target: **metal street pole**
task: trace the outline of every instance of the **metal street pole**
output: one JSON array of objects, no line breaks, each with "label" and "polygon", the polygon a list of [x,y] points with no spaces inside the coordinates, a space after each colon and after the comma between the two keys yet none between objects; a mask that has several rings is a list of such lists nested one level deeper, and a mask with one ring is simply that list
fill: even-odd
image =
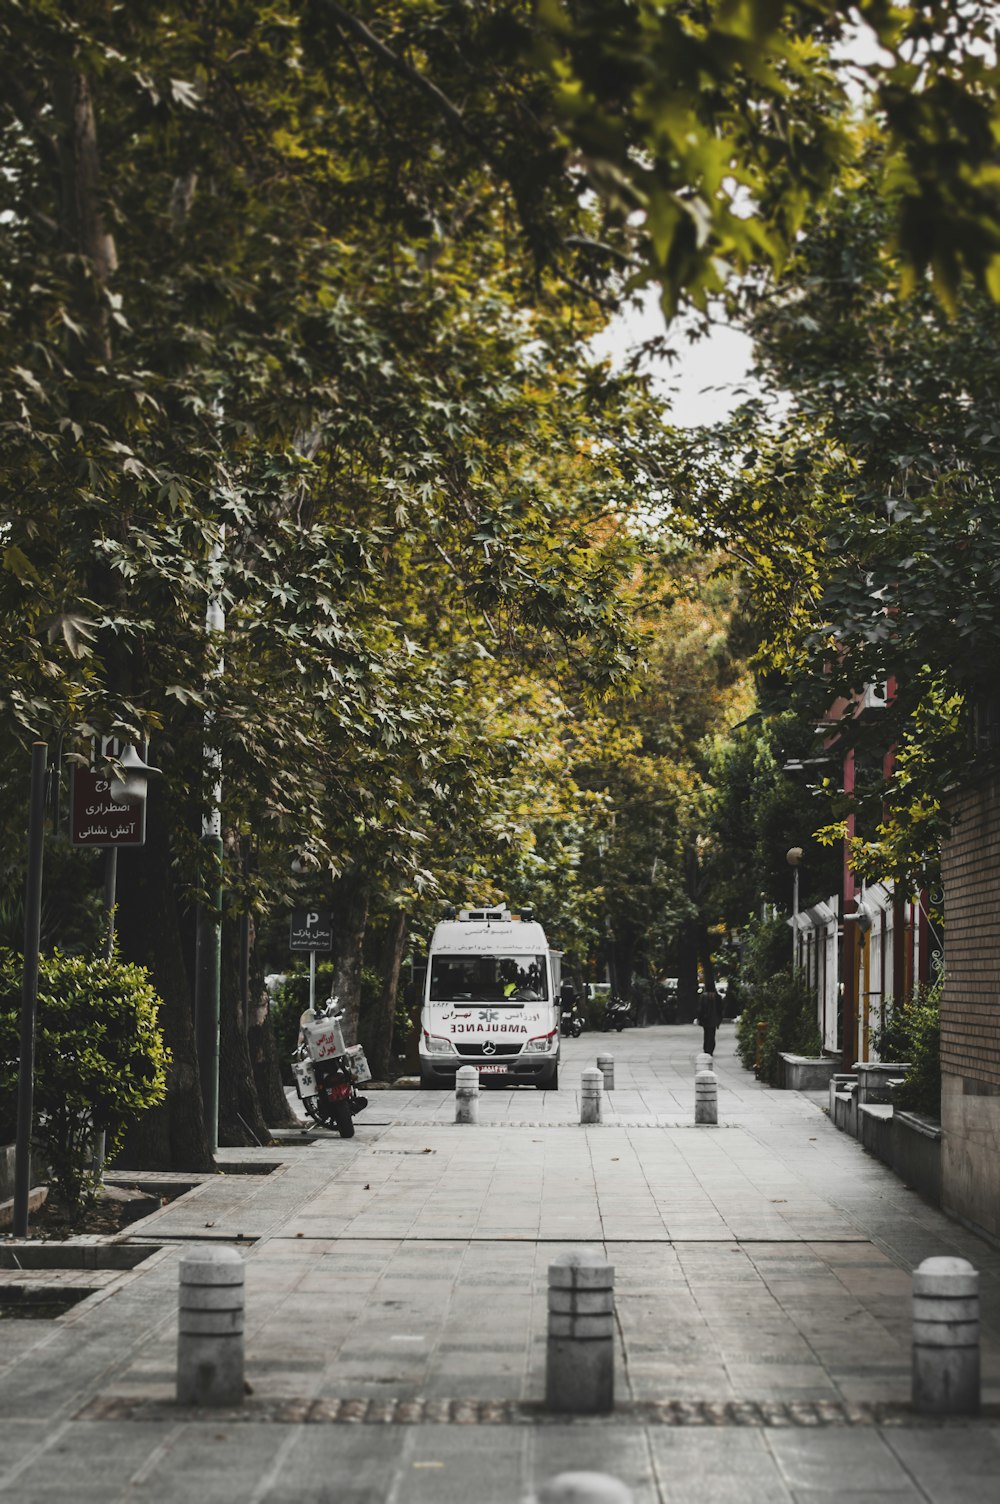
[{"label": "metal street pole", "polygon": [[223,844],[219,830],[210,828],[203,832],[202,842],[214,871],[209,884],[209,902],[199,904],[197,912],[195,977],[195,1041],[205,1125],[211,1151],[215,1152],[218,1145],[219,1058],[221,958],[222,882]]},{"label": "metal street pole", "polygon": [[116,902],[118,851],[116,846],[105,847],[105,866],[104,911],[106,926],[104,945],[104,957],[109,960],[113,957],[114,951],[116,927]]},{"label": "metal street pole", "polygon": [[[218,746],[214,744],[214,714],[210,709],[205,716],[206,743],[203,757],[212,777],[212,803],[202,819],[202,844],[207,853],[209,870],[208,902],[198,905],[196,927],[195,988],[195,1041],[206,1131],[213,1155],[218,1144],[220,998],[224,852],[221,829],[222,759]],[[222,538],[212,546],[211,561],[214,593],[209,598],[206,616],[206,633],[215,656],[210,677],[219,679],[225,670],[221,642],[226,627],[219,569],[223,554]]]},{"label": "metal street pole", "polygon": [[793,975],[798,965],[798,929],[799,899],[799,868],[803,855],[803,848],[793,847],[786,854],[786,859],[793,869],[792,964]]},{"label": "metal street pole", "polygon": [[39,960],[47,754],[47,743],[35,742],[32,746],[31,781],[28,838],[28,863],[25,896],[25,927],[14,1188],[13,1231],[16,1237],[27,1237],[30,1181],[31,1132],[33,1117],[33,1081]]}]

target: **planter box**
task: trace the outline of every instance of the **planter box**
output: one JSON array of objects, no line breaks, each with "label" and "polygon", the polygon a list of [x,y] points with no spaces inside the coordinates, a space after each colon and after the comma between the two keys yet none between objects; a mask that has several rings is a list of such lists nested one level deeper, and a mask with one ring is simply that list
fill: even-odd
[{"label": "planter box", "polygon": [[859,1132],[857,1125],[857,1081],[851,1081],[838,1090],[830,1090],[830,1119],[835,1127],[843,1133],[850,1133],[851,1139],[856,1139]]},{"label": "planter box", "polygon": [[919,1114],[896,1110],[885,1104],[855,1104],[855,1098],[841,1092],[836,1099],[834,1122],[837,1127],[854,1134],[866,1150],[885,1164],[908,1186],[936,1207],[941,1205],[941,1184],[942,1131],[940,1124]]},{"label": "planter box", "polygon": [[857,1065],[858,1081],[858,1095],[860,1105],[890,1105],[892,1100],[889,1082],[903,1079],[909,1068],[909,1063],[889,1062],[864,1062]]},{"label": "planter box", "polygon": [[835,1126],[841,1131],[857,1138],[858,1132],[857,1116],[858,1112],[856,1084],[845,1090],[836,1092],[833,1097],[833,1105],[831,1116]]},{"label": "planter box", "polygon": [[[0,1202],[14,1197],[14,1188],[16,1153],[16,1144],[0,1145]],[[33,1150],[30,1157],[30,1183],[32,1187],[43,1183],[47,1178],[45,1167],[36,1151]]]},{"label": "planter box", "polygon": [[[29,1188],[27,1203],[27,1210],[29,1219],[42,1208],[48,1198],[48,1187],[43,1185]],[[14,1223],[14,1200],[13,1196],[0,1201],[0,1233],[6,1234],[12,1230]]]},{"label": "planter box", "polygon": [[[887,1103],[861,1102],[860,1088],[851,1077],[838,1073],[830,1081],[830,1117],[836,1128],[857,1138],[866,1150],[886,1164],[904,1183],[933,1205],[940,1206],[942,1201],[942,1155],[943,1135],[940,1123],[923,1115],[898,1109]],[[893,1063],[885,1063],[882,1068],[884,1081],[895,1080],[906,1067]],[[860,1073],[873,1068],[860,1066]]]},{"label": "planter box", "polygon": [[822,1091],[826,1090],[836,1069],[837,1061],[832,1057],[805,1057],[781,1051],[781,1085],[784,1089],[804,1091]]},{"label": "planter box", "polygon": [[892,1169],[902,1180],[934,1205],[940,1206],[942,1182],[941,1160],[942,1152],[942,1131],[940,1123],[916,1113],[895,1110],[892,1121]]},{"label": "planter box", "polygon": [[891,1106],[880,1104],[863,1104],[858,1106],[857,1119],[857,1135],[863,1147],[870,1153],[892,1169],[893,1123],[893,1110]]},{"label": "planter box", "polygon": [[836,1099],[838,1094],[852,1093],[856,1091],[857,1077],[855,1073],[834,1072],[831,1076],[829,1084],[829,1115],[832,1121],[835,1121]]}]

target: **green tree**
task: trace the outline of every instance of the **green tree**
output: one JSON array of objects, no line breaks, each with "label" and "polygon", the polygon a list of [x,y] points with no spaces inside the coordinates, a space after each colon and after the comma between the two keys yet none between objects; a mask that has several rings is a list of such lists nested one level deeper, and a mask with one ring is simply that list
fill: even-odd
[{"label": "green tree", "polygon": [[[40,959],[34,1095],[36,1118],[32,1134],[63,1207],[75,1218],[98,1183],[91,1169],[97,1133],[105,1133],[107,1155],[115,1155],[127,1126],[163,1099],[170,1060],[157,1021],[160,1002],[145,970],[112,957],[68,956],[57,951]],[[0,1101],[12,1103],[17,1094],[21,996],[21,957],[6,951],[0,960]]]},{"label": "green tree", "polygon": [[711,756],[709,779],[711,786],[707,824],[712,839],[709,877],[713,898],[728,929],[737,931],[767,903],[787,914],[792,904],[792,872],[786,853],[796,846],[804,852],[800,868],[800,906],[804,908],[840,890],[840,854],[815,838],[818,823],[826,818],[828,805],[818,805],[806,766],[802,772],[784,772],[785,762],[813,757],[812,727],[790,713],[769,719],[759,713],[717,740]]},{"label": "green tree", "polygon": [[[212,877],[196,835],[215,780],[202,748],[213,741],[225,766],[223,819],[233,851],[248,832],[258,845],[254,871],[227,864],[235,905],[285,905],[320,883],[344,919],[338,981],[357,1013],[361,939],[373,903],[391,904],[426,882],[420,847],[495,763],[464,705],[469,664],[569,650],[594,694],[631,670],[635,651],[614,591],[632,550],[622,533],[591,528],[594,518],[635,503],[609,442],[630,398],[583,359],[598,304],[572,286],[570,232],[588,228],[594,213],[531,129],[531,81],[498,16],[439,19],[414,5],[380,13],[394,40],[389,55],[335,6],[285,10],[230,3],[206,26],[200,8],[111,10],[99,5],[10,10],[1,24],[10,83],[4,136],[5,364],[0,376],[0,468],[11,501],[2,542],[0,706],[14,741],[45,733],[84,758],[95,730],[153,742],[166,779],[151,801],[148,847],[123,863],[122,945],[155,971],[175,1062],[169,1111],[143,1127],[148,1162],[205,1163],[191,1050],[189,981],[181,939],[190,905]],[[211,602],[226,607],[224,641],[205,630]],[[441,84],[465,94],[466,124],[442,100]]]},{"label": "green tree", "polygon": [[741,662],[730,646],[731,590],[696,556],[675,555],[667,565],[649,563],[641,602],[647,638],[643,675],[632,694],[613,697],[600,709],[575,768],[574,779],[594,800],[598,817],[582,863],[583,881],[599,895],[603,935],[597,951],[620,992],[627,994],[638,977],[648,986],[666,972],[681,975],[684,1006],[693,1008],[700,964],[711,981],[715,944],[710,934],[723,918],[710,887],[709,771],[712,742],[750,709],[750,688]]},{"label": "green tree", "polygon": [[[861,776],[854,800],[840,798],[838,768],[816,769],[813,783],[829,800],[816,818],[831,840],[844,836],[848,814],[862,815],[853,857],[858,871],[924,885],[935,870],[942,790],[967,764],[970,748],[963,711],[992,693],[1000,660],[996,603],[998,431],[990,416],[997,379],[995,305],[969,290],[948,316],[926,284],[901,301],[897,293],[899,264],[882,249],[891,210],[878,197],[876,172],[837,196],[784,275],[750,300],[761,371],[773,392],[787,392],[785,412],[768,421],[760,407],[749,408],[687,458],[684,488],[692,508],[738,566],[754,606],[762,691],[766,704],[788,706],[807,725],[874,686],[883,697],[863,714],[842,721],[833,758],[857,744]],[[893,779],[882,778],[882,758],[894,748]],[[819,741],[799,757],[822,755]]]}]

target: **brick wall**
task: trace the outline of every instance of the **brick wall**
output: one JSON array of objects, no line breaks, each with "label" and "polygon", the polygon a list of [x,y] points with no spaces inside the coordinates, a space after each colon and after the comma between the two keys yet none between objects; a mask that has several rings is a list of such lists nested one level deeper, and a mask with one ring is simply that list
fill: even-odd
[{"label": "brick wall", "polygon": [[964,1078],[966,1092],[975,1092],[975,1082],[1000,1090],[1000,777],[962,792],[949,803],[955,822],[951,836],[944,843],[942,857],[946,930],[945,941],[946,978],[942,1005],[941,1074]]}]

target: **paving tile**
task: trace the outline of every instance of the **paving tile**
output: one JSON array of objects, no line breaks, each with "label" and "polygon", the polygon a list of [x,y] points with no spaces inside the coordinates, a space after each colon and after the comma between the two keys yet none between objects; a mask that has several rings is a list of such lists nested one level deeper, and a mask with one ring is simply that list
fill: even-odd
[{"label": "paving tile", "polygon": [[664,1504],[779,1504],[788,1504],[791,1498],[773,1456],[768,1449],[763,1433],[739,1430],[721,1431],[713,1430],[650,1432],[650,1446]]},{"label": "paving tile", "polygon": [[951,1428],[910,1428],[888,1431],[884,1439],[907,1472],[918,1484],[932,1504],[968,1504],[972,1501],[988,1501],[1000,1496],[1000,1431],[995,1427],[957,1427]]},{"label": "paving tile", "polygon": [[883,1436],[874,1430],[823,1427],[813,1430],[770,1430],[765,1433],[767,1443],[778,1465],[786,1485],[795,1497],[812,1499],[815,1494],[829,1493],[831,1499],[836,1491],[856,1490],[858,1496],[851,1504],[861,1504],[862,1499],[893,1498],[896,1493],[907,1494],[912,1491],[913,1481]]}]

